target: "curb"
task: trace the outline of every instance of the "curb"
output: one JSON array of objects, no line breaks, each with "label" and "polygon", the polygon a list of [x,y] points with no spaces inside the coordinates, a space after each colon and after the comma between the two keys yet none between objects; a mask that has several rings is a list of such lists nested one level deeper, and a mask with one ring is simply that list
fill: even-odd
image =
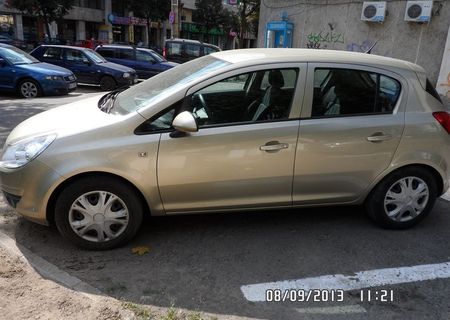
[{"label": "curb", "polygon": [[37,271],[43,278],[52,280],[68,288],[78,292],[94,300],[100,298],[97,296],[105,296],[101,291],[94,287],[60,269],[46,260],[40,257],[23,247],[19,248],[16,243],[16,241],[0,231],[0,247],[2,247],[12,255],[18,258]]}]

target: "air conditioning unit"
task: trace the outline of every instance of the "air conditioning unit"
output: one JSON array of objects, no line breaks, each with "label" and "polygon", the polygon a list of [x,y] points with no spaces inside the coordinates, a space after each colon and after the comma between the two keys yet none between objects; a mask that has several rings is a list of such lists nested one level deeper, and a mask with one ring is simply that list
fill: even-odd
[{"label": "air conditioning unit", "polygon": [[429,22],[431,19],[433,3],[433,1],[407,1],[406,8],[405,16],[404,20],[406,21],[415,22]]},{"label": "air conditioning unit", "polygon": [[365,21],[376,22],[383,22],[385,18],[386,12],[386,1],[378,1],[376,2],[364,2],[363,5],[361,16],[361,20]]}]

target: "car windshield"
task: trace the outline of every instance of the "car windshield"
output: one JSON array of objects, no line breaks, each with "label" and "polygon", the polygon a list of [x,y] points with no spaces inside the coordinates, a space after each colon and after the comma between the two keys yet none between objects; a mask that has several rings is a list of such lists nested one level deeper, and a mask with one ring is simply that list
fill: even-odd
[{"label": "car windshield", "polygon": [[100,63],[105,63],[106,61],[103,57],[96,52],[92,50],[88,49],[90,50],[85,50],[84,52],[89,58],[91,60],[95,63],[97,64]]},{"label": "car windshield", "polygon": [[161,101],[182,88],[187,86],[198,78],[209,74],[225,66],[230,65],[230,63],[210,56],[206,56],[170,69],[159,74],[139,84],[134,86],[118,95],[116,101],[114,108],[110,113],[127,114],[136,111],[141,108]]},{"label": "car windshield", "polygon": [[13,47],[9,48],[3,48],[0,48],[0,56],[2,57],[10,63],[14,65],[26,64],[39,63],[39,60],[36,59],[30,55],[23,51],[17,48]]},{"label": "car windshield", "polygon": [[155,51],[153,50],[151,50],[152,56],[159,62],[163,62],[168,61],[165,58]]}]

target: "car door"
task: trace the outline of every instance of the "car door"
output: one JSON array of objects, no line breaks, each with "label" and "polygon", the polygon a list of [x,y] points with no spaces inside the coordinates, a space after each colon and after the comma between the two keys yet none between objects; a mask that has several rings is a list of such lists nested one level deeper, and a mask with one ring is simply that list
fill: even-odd
[{"label": "car door", "polygon": [[98,77],[95,66],[81,50],[73,49],[64,49],[64,67],[72,71],[76,75],[78,83],[95,84],[99,83],[98,82]]},{"label": "car door", "polygon": [[42,54],[39,60],[43,62],[44,62],[60,66],[63,66],[64,63],[63,58],[63,54],[62,56],[63,49],[59,47],[44,47],[42,51]]},{"label": "car door", "polygon": [[[220,76],[194,87],[189,90],[185,99],[172,114],[185,110],[193,112],[199,125],[199,132],[179,136],[176,132],[162,132],[158,156],[158,184],[164,207],[167,213],[229,209],[234,209],[243,207],[255,208],[291,206],[292,202],[292,181],[301,102],[303,97],[303,86],[306,75],[306,66],[299,64],[278,64],[250,68]],[[216,104],[212,103],[206,107],[201,96],[209,93],[222,91],[223,100],[227,101],[227,92],[235,93],[238,86],[245,92],[259,87],[260,83],[248,85],[247,79],[262,79],[256,73],[270,72],[281,68],[291,69],[297,76],[294,80],[293,89],[283,104],[276,98],[271,108],[279,110],[277,115],[266,116],[253,119],[255,113],[249,116],[245,116],[249,106],[244,100],[231,102],[229,112],[228,116],[221,103],[221,113],[217,114]],[[241,112],[236,112],[236,105],[240,103]],[[260,102],[265,98],[261,95]]]},{"label": "car door", "polygon": [[14,79],[16,75],[16,72],[14,66],[4,59],[4,58],[0,53],[0,88],[7,89],[13,88],[14,86]]},{"label": "car door", "polygon": [[293,197],[294,204],[328,203],[350,203],[357,200],[375,179],[380,174],[388,167],[401,138],[404,126],[404,110],[408,87],[406,81],[400,76],[390,71],[367,67],[337,64],[309,64],[305,102],[300,125],[294,176]]},{"label": "car door", "polygon": [[137,72],[139,79],[147,79],[161,72],[161,68],[159,64],[150,53],[144,50],[136,49],[136,60],[134,68]]}]

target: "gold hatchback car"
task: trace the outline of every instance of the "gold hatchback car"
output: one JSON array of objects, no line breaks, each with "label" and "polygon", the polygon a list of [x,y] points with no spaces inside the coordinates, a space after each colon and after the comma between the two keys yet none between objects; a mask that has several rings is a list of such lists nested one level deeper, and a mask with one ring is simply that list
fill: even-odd
[{"label": "gold hatchback car", "polygon": [[54,223],[62,235],[78,246],[89,249],[108,249],[126,243],[137,233],[145,214],[162,215],[335,205],[365,205],[368,216],[385,228],[407,228],[429,215],[437,198],[448,189],[450,173],[450,117],[421,67],[405,61],[359,53],[303,49],[250,49],[215,53],[176,67],[124,91],[117,91],[67,105],[33,116],[16,127],[8,137],[1,156],[0,169],[1,188],[8,203],[29,220],[45,224]]}]

